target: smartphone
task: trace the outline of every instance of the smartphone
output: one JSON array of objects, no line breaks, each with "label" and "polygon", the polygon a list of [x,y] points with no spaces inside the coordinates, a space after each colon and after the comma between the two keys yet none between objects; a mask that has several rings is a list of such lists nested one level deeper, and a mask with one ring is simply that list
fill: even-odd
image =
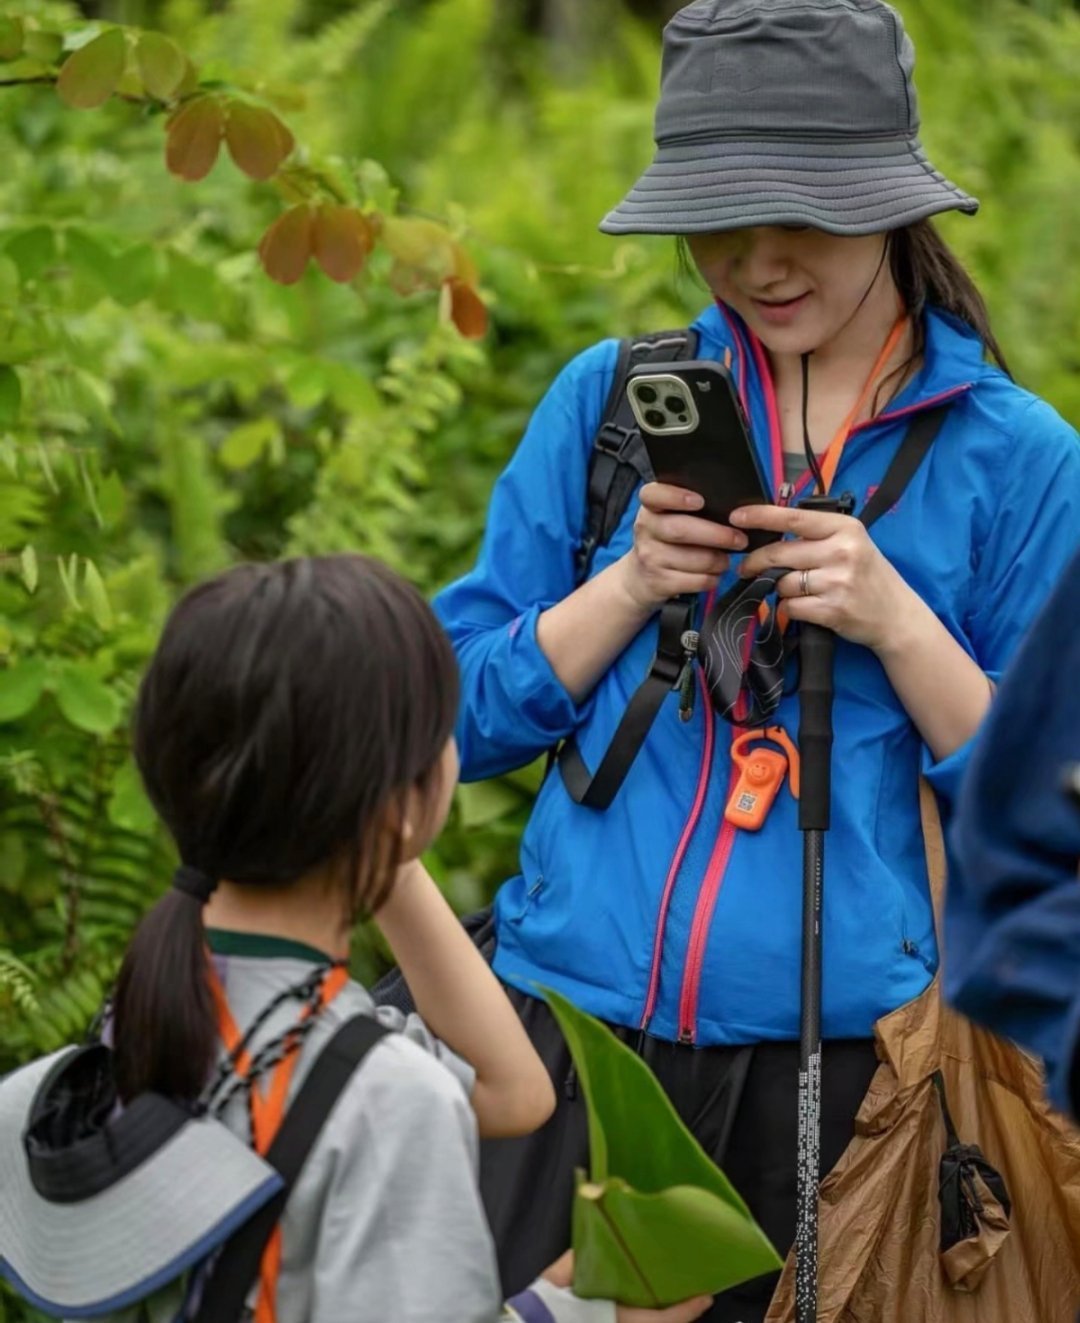
[{"label": "smartphone", "polygon": [[[717,361],[691,361],[666,364],[642,364],[629,373],[626,390],[657,480],[699,493],[706,502],[699,515],[729,526],[732,511],[744,505],[774,503],[750,435],[749,425],[730,371]],[[780,533],[744,529],[751,550],[779,539]]]}]

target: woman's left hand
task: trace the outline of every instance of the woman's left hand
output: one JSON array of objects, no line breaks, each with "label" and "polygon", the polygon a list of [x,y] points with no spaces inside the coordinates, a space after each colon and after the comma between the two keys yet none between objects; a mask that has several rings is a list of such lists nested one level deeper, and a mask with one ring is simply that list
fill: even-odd
[{"label": "woman's left hand", "polygon": [[792,619],[826,626],[844,638],[881,652],[899,638],[916,595],[872,542],[864,525],[852,516],[792,508],[759,505],[743,507],[732,514],[732,524],[739,528],[768,530],[790,535],[795,539],[778,541],[747,555],[739,567],[740,577],[753,578],[772,567],[788,567],[793,571],[779,580],[778,589]]}]

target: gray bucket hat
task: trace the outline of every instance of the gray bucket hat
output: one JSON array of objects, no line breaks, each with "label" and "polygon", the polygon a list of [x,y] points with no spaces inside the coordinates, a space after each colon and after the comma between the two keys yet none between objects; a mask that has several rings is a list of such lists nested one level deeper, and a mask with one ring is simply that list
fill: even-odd
[{"label": "gray bucket hat", "polygon": [[919,118],[913,81],[914,49],[895,10],[878,0],[698,0],[678,12],[664,30],[661,90],[655,123],[656,157],[625,198],[599,226],[606,233],[692,234],[763,225],[806,225],[843,236],[890,230],[949,209],[975,213],[979,204],[931,166],[918,139]]},{"label": "gray bucket hat", "polygon": [[283,1187],[280,1175],[221,1123],[209,1117],[198,1118],[158,1095],[144,1094],[119,1116],[108,1119],[108,1096],[100,1087],[105,1066],[95,1058],[104,1048],[65,1049],[0,1080],[0,1275],[42,1312],[67,1318],[94,1317],[122,1310],[172,1282],[216,1248]]}]

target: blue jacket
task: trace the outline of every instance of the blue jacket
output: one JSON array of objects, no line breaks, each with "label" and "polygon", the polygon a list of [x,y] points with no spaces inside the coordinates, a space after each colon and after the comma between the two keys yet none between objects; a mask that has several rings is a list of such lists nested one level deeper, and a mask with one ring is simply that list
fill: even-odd
[{"label": "blue jacket", "polygon": [[946,993],[962,1011],[1045,1058],[1051,1097],[1060,1109],[1080,1110],[1080,1075],[1074,1075],[1080,1031],[1080,808],[1068,800],[1061,787],[1062,774],[1069,763],[1080,763],[1080,555],[1072,563],[1014,659],[979,738],[962,791],[950,840],[950,876],[946,913]]},{"label": "blue jacket", "polygon": [[[558,774],[547,777],[523,837],[519,872],[497,894],[497,973],[524,991],[548,983],[596,1015],[670,1039],[710,1044],[798,1038],[802,844],[791,794],[782,791],[763,829],[755,834],[722,826],[731,780],[730,729],[699,701],[690,723],[679,721],[675,694],[670,695],[612,807],[603,813],[573,805]],[[987,673],[996,678],[1080,536],[1080,451],[1075,434],[1050,407],[985,363],[975,335],[943,313],[927,315],[924,367],[880,417],[851,434],[833,488],[855,492],[860,507],[883,476],[914,411],[947,398],[954,401],[937,441],[897,507],[874,525],[873,539]],[[537,617],[575,589],[574,553],[583,529],[588,456],[613,375],[618,344],[605,340],[566,366],[539,406],[518,450],[496,485],[476,569],[441,592],[435,606],[454,641],[463,677],[463,703],[458,732],[465,779],[483,779],[530,761],[573,732],[587,764],[594,769],[656,649],[657,622],[644,627],[583,704],[574,704],[536,643]],[[837,650],[832,828],[826,853],[823,1030],[828,1037],[869,1035],[874,1020],[922,991],[938,964],[917,804],[920,768],[947,803],[968,757],[966,747],[935,766],[871,650],[840,641]],[[776,491],[783,477],[775,398],[762,349],[729,312],[713,306],[699,318],[700,357],[721,358],[728,347],[762,461]],[[635,499],[612,542],[595,559],[594,574],[631,548]],[[791,734],[798,730],[798,701],[786,697],[777,716]]]}]

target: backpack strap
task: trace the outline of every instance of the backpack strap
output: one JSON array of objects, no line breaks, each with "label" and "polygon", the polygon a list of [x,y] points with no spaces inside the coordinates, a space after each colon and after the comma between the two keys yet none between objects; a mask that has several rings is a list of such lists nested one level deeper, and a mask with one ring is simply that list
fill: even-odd
[{"label": "backpack strap", "polygon": [[575,561],[576,580],[579,585],[587,580],[597,548],[608,543],[619,525],[638,484],[652,480],[651,466],[626,394],[625,385],[631,369],[643,363],[691,360],[697,352],[698,336],[694,329],[679,329],[621,341],[614,375],[600,424],[594,438],[588,473],[586,523]]},{"label": "backpack strap", "polygon": [[372,1047],[392,1031],[367,1014],[359,1014],[342,1025],[322,1049],[288,1109],[279,1130],[266,1155],[266,1161],[280,1173],[284,1183],[282,1189],[229,1238],[210,1270],[193,1323],[236,1323],[241,1317],[250,1290],[256,1279],[264,1249],[281,1216],[290,1193],[335,1103]]},{"label": "backpack strap", "polygon": [[[574,740],[567,740],[558,753],[558,763],[567,792],[575,803],[595,809],[607,809],[618,792],[668,693],[684,676],[684,667],[694,654],[686,645],[685,632],[690,629],[695,599],[675,598],[661,610],[657,651],[647,676],[632,697],[596,773],[591,775]],[[881,483],[857,518],[868,528],[895,505],[917,471],[944,423],[950,405],[946,403],[919,412],[910,426]]]}]

